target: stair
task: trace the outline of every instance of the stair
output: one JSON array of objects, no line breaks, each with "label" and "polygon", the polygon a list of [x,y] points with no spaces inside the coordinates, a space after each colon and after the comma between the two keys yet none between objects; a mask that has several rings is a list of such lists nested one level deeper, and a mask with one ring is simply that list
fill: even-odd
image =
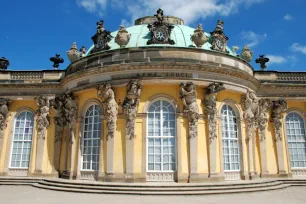
[{"label": "stair", "polygon": [[0,177],[0,185],[32,185],[40,181],[42,179],[37,178],[21,177]]},{"label": "stair", "polygon": [[178,183],[114,183],[90,181],[81,180],[79,181],[59,179],[31,178],[27,177],[0,177],[0,185],[29,185],[38,188],[50,190],[70,192],[81,193],[110,194],[148,195],[200,195],[217,194],[240,193],[264,191],[283,189],[292,186],[306,186],[306,179],[282,179],[266,180],[244,181],[213,183],[186,183],[182,184]]},{"label": "stair", "polygon": [[193,195],[216,194],[228,193],[251,192],[269,190],[273,190],[285,188],[289,186],[281,182],[275,181],[262,182],[240,183],[218,184],[197,184],[179,185],[181,184],[173,185],[153,185],[147,184],[143,185],[139,184],[130,184],[126,185],[125,183],[120,184],[106,183],[86,183],[66,182],[55,180],[43,180],[34,185],[34,187],[42,188],[52,190],[74,192],[109,194],[121,194],[144,195]]}]

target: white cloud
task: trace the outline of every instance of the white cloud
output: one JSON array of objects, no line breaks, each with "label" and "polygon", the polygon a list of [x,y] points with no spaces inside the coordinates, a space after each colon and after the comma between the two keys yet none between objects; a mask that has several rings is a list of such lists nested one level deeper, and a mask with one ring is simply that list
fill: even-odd
[{"label": "white cloud", "polygon": [[257,45],[263,41],[267,38],[267,34],[266,33],[262,34],[258,34],[252,31],[242,31],[241,34],[240,33],[242,39],[246,41],[246,42],[249,47],[253,47]]},{"label": "white cloud", "polygon": [[294,19],[294,17],[289,14],[287,14],[284,16],[284,20],[289,21]]},{"label": "white cloud", "polygon": [[124,0],[120,1],[116,0],[77,0],[79,6],[84,7],[88,12],[96,13],[103,12],[106,8],[107,2],[111,7],[115,7],[125,12],[124,14],[130,17],[132,21],[140,17],[155,14],[158,8],[162,8],[165,15],[171,15],[183,18],[186,24],[196,21],[201,18],[204,18],[218,14],[222,16],[228,16],[234,13],[237,13],[241,7],[247,8],[255,4],[261,3],[266,0],[187,0],[149,0]]},{"label": "white cloud", "polygon": [[85,8],[88,12],[92,13],[96,13],[101,16],[102,16],[107,6],[108,0],[77,0],[77,4],[81,7]]},{"label": "white cloud", "polygon": [[288,65],[292,68],[295,67],[296,63],[298,62],[298,58],[294,55],[285,56],[273,55],[267,55],[266,57],[270,59],[268,63],[268,65],[279,64],[277,65],[286,64],[290,64]]},{"label": "white cloud", "polygon": [[298,43],[293,43],[290,47],[289,49],[294,52],[300,52],[304,54],[306,54],[306,45],[302,45]]},{"label": "white cloud", "polygon": [[287,62],[287,58],[286,58],[282,56],[270,55],[265,56],[270,59],[268,63],[271,65],[272,64],[282,64]]},{"label": "white cloud", "polygon": [[129,27],[133,25],[133,23],[128,21],[129,20],[123,19],[122,18],[120,26],[121,25],[122,25],[126,27]]}]

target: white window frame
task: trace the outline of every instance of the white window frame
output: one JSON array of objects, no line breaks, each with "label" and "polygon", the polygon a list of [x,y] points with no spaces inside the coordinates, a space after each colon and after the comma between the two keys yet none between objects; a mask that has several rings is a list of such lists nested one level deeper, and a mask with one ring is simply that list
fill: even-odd
[{"label": "white window frame", "polygon": [[[178,165],[177,160],[177,136],[176,125],[177,127],[176,121],[176,117],[175,106],[167,99],[163,97],[159,98],[157,98],[152,101],[149,105],[147,111],[146,133],[146,172],[151,173],[173,173],[177,172],[178,167],[176,166]],[[152,104],[153,104],[157,101],[165,101],[169,103],[172,107],[174,111],[173,113],[174,115],[174,126],[175,136],[163,136],[162,122],[162,118],[163,112],[162,107],[161,105],[160,118],[160,127],[161,136],[148,136],[149,130],[149,125],[148,127],[149,121],[149,110]],[[163,169],[163,148],[162,143],[163,145],[163,139],[168,138],[173,138],[174,140],[174,146],[175,150],[173,154],[175,157],[175,170],[149,170],[148,166],[149,164],[148,160],[149,152],[149,139],[161,139],[161,164],[161,169]]]},{"label": "white window frame", "polygon": [[[300,114],[296,111],[291,111],[287,113],[285,120],[285,131],[287,139],[288,153],[289,160],[290,166],[292,170],[297,170],[301,169],[304,170],[306,169],[306,165],[303,167],[292,167],[291,162],[292,162],[290,157],[291,157],[290,153],[290,149],[289,144],[290,144],[289,139],[287,132],[288,127],[289,128],[287,124],[287,119],[290,114],[295,114],[299,116],[302,120],[302,122],[304,126],[304,135],[306,135],[305,122],[305,121],[304,117],[300,116],[302,115]],[[293,142],[294,143],[303,143],[301,142],[295,142],[297,141]],[[295,161],[299,162],[301,160],[295,160]],[[293,129],[289,129],[292,130],[296,130],[295,128]],[[306,160],[303,160],[304,163]],[[305,142],[306,144],[306,141]]]},{"label": "white window frame", "polygon": [[[93,103],[88,106],[84,114],[84,118],[82,134],[81,157],[81,166],[80,170],[83,171],[90,172],[94,172],[99,171],[100,161],[100,151],[102,147],[101,148],[100,142],[101,138],[101,134],[103,130],[103,126],[101,120],[101,115],[102,109],[99,104]],[[84,169],[83,166],[84,159],[83,161],[84,155],[84,146],[85,136],[84,138],[85,130],[85,125],[86,115],[90,107],[92,107],[93,106],[97,106],[100,108],[99,113],[101,113],[97,116],[99,116],[100,127],[100,131],[99,138],[97,139],[92,137],[92,138],[88,140],[94,141],[92,140],[98,140],[99,147],[98,156],[97,154],[98,158],[99,156],[97,164],[98,169],[96,170],[92,169],[92,160],[90,164],[90,169]],[[95,131],[93,127],[95,126],[93,125],[92,126],[92,128],[90,132],[93,134],[94,130]],[[90,124],[95,124],[93,122]],[[90,154],[91,156],[94,154]],[[95,111],[96,109],[92,110]],[[94,116],[93,119],[94,121]],[[93,145],[92,146],[93,148]]]},{"label": "white window frame", "polygon": [[[26,110],[22,110],[24,111],[19,112],[14,119],[14,124],[13,129],[12,140],[10,153],[9,168],[10,169],[14,169],[27,170],[30,168],[30,164],[31,158],[32,147],[34,132],[35,124],[34,126],[35,119],[35,115],[32,111]],[[22,144],[22,146],[21,150],[22,150],[20,163],[20,165],[23,160],[22,159],[23,154],[24,142],[30,142],[30,146],[29,161],[28,160],[29,164],[28,167],[21,167],[21,164],[20,167],[14,167],[10,164],[12,164],[13,151],[15,138],[15,130],[17,119],[22,113],[24,113],[25,111],[27,117],[27,113],[31,113],[32,115],[33,122],[32,123],[32,131],[31,140],[21,140]],[[25,134],[24,129],[25,131],[25,126],[24,124],[23,130],[23,139]],[[27,120],[26,121],[25,119],[24,123],[25,125]]]},{"label": "white window frame", "polygon": [[[222,148],[224,149],[223,139],[224,140],[228,141],[228,145],[229,152],[228,157],[229,155],[229,160],[230,170],[225,170],[224,152],[222,149],[223,155],[222,154],[223,159],[223,166],[224,172],[240,172],[241,170],[241,157],[240,146],[239,131],[239,127],[237,121],[237,115],[234,109],[231,105],[227,104],[224,104],[221,109],[221,136]],[[222,128],[223,119],[222,121],[223,110],[225,106],[230,107],[232,110],[235,116],[236,122],[235,127],[236,125],[236,131],[235,131],[237,138],[224,138],[223,135],[223,126]],[[231,169],[233,162],[231,162],[231,156],[235,156],[235,154],[233,155],[230,153],[231,151],[230,141],[236,141],[238,145],[238,157],[239,161],[238,162],[239,168],[234,170],[231,170]],[[230,125],[231,124],[227,123],[227,130],[230,130]],[[227,113],[227,121],[229,121],[229,116]]]}]

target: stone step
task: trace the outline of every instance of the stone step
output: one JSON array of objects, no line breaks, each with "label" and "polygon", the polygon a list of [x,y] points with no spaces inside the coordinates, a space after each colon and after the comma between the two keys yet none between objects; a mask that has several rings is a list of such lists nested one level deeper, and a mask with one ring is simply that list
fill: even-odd
[{"label": "stone step", "polygon": [[181,188],[189,188],[193,187],[197,188],[201,187],[205,188],[206,187],[226,187],[239,186],[243,187],[251,185],[267,185],[271,183],[275,184],[277,182],[281,182],[277,180],[266,180],[250,181],[230,182],[216,183],[218,182],[212,183],[120,183],[106,182],[88,181],[84,180],[80,181],[76,181],[60,179],[44,179],[43,181],[51,183],[65,184],[69,184],[77,186],[83,186],[81,185],[92,186],[114,187],[127,187],[148,188]]},{"label": "stone step", "polygon": [[4,181],[0,181],[0,185],[33,185],[34,183],[38,183],[36,182],[16,182]]},{"label": "stone step", "polygon": [[168,191],[164,192],[156,191],[134,191],[130,190],[126,191],[118,190],[99,190],[75,188],[68,188],[62,187],[48,186],[37,183],[38,184],[33,184],[34,187],[51,190],[60,191],[72,192],[79,193],[86,193],[107,194],[120,194],[141,195],[200,195],[215,194],[236,193],[250,192],[263,191],[274,190],[286,188],[290,186],[291,185],[282,184],[275,186],[256,188],[243,188],[239,189],[219,190],[213,190],[191,191]]},{"label": "stone step", "polygon": [[274,181],[276,182],[264,183],[252,184],[242,186],[240,185],[216,186],[213,185],[209,186],[197,186],[199,187],[191,186],[187,187],[187,186],[183,187],[179,186],[168,188],[158,187],[160,188],[152,188],[151,186],[147,186],[146,188],[134,186],[115,186],[89,185],[84,183],[83,185],[75,185],[75,183],[71,182],[64,183],[54,182],[47,180],[43,180],[45,181],[40,181],[39,184],[43,185],[56,187],[63,188],[84,189],[93,190],[105,190],[126,191],[159,191],[157,192],[166,191],[198,191],[219,190],[244,189],[247,188],[258,188],[271,187],[275,186],[282,185],[282,182]]}]

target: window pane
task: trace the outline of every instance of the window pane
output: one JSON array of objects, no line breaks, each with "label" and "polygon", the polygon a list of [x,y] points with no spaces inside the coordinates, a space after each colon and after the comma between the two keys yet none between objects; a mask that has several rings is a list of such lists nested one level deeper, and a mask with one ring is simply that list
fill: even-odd
[{"label": "window pane", "polygon": [[91,105],[88,109],[85,114],[84,127],[83,137],[82,150],[83,148],[82,155],[82,164],[83,162],[82,169],[85,170],[98,170],[99,166],[99,154],[101,131],[101,124],[100,115],[101,111],[100,106],[96,105]]},{"label": "window pane", "polygon": [[12,152],[11,158],[10,167],[15,168],[28,168],[29,164],[32,139],[33,131],[34,117],[33,113],[32,113],[28,111],[24,111],[17,116],[15,120],[14,132],[13,135],[14,135],[13,139]]},{"label": "window pane", "polygon": [[291,112],[287,115],[286,120],[286,135],[287,135],[289,151],[291,163],[291,167],[294,168],[305,168],[306,166],[306,160],[305,156],[306,152],[306,139],[304,125],[304,121],[302,117],[298,114],[295,112]]},{"label": "window pane", "polygon": [[238,138],[237,125],[237,121],[235,113],[233,109],[228,105],[224,105],[222,108],[221,112],[221,116],[222,122],[221,120],[222,133],[223,153],[224,171],[231,171],[235,170],[239,171],[240,170],[239,163],[240,165],[239,148]]},{"label": "window pane", "polygon": [[176,171],[175,140],[175,114],[174,109],[170,103],[164,100],[160,100],[153,103],[149,108],[147,123],[148,132],[147,147],[148,160],[147,163],[148,171]]}]

